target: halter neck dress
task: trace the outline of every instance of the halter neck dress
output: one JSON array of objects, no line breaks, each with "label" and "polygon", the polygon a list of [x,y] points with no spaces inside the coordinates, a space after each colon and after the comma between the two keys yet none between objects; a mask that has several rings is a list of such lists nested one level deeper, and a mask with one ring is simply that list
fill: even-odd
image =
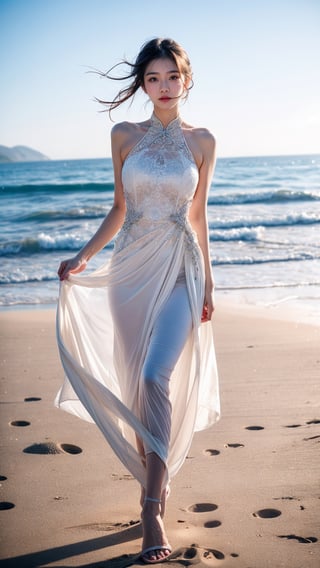
[{"label": "halter neck dress", "polygon": [[[165,128],[154,113],[146,133],[130,152],[123,165],[122,177],[126,206],[125,221],[116,239],[111,259],[93,273],[86,275],[71,275],[61,284],[57,315],[57,338],[65,379],[55,401],[56,406],[86,420],[95,422],[118,457],[137,480],[145,486],[145,467],[136,447],[137,435],[148,450],[157,453],[166,465],[165,484],[178,472],[189,450],[194,432],[208,427],[218,420],[220,413],[218,378],[214,347],[212,322],[200,324],[204,294],[204,270],[202,254],[196,236],[188,220],[188,211],[198,184],[198,169],[184,136],[179,116]],[[162,416],[157,414],[157,400],[151,401],[148,409],[143,408],[143,395],[144,367],[153,334],[168,302],[178,285],[185,289],[192,324],[170,374],[167,395],[170,406],[170,438],[153,433],[143,416],[147,412],[153,413],[151,419],[161,425]],[[184,320],[178,306],[174,324]]]}]

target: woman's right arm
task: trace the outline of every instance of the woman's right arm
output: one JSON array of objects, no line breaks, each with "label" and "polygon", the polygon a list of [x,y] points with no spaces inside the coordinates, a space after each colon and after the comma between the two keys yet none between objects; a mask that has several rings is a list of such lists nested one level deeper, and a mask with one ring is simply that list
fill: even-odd
[{"label": "woman's right arm", "polygon": [[59,268],[58,273],[60,280],[64,280],[68,278],[69,273],[75,274],[83,271],[86,267],[88,261],[108,243],[122,226],[125,216],[126,208],[121,175],[123,161],[121,157],[121,149],[123,145],[126,132],[120,123],[114,127],[111,134],[112,151],[112,155],[114,174],[114,199],[113,206],[97,231],[94,235],[75,257],[62,261]]}]

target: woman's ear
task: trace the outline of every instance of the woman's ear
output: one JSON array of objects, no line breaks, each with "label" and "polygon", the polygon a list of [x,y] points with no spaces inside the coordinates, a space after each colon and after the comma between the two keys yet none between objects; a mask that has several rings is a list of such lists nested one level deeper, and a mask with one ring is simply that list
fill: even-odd
[{"label": "woman's ear", "polygon": [[187,91],[191,86],[192,88],[193,83],[192,76],[188,76],[190,77],[185,77],[184,82],[184,89]]}]

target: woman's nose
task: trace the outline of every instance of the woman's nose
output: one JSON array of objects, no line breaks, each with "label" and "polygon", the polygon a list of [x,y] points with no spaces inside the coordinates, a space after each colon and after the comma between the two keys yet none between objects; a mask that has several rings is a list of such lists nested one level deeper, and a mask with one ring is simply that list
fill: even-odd
[{"label": "woman's nose", "polygon": [[160,88],[161,92],[167,92],[169,90],[168,85],[169,84],[165,81],[166,82],[162,82],[162,85],[161,83]]}]

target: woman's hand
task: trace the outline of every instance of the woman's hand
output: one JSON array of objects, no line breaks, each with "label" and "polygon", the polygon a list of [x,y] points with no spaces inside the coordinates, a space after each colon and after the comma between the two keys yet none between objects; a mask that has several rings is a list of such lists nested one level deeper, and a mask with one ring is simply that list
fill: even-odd
[{"label": "woman's hand", "polygon": [[213,313],[215,309],[214,294],[214,290],[213,285],[208,285],[205,289],[205,294],[203,308],[201,319],[201,323],[203,323],[211,320]]},{"label": "woman's hand", "polygon": [[62,261],[58,270],[58,274],[60,281],[67,279],[70,273],[76,274],[81,272],[86,269],[87,261],[76,256],[76,257]]}]

